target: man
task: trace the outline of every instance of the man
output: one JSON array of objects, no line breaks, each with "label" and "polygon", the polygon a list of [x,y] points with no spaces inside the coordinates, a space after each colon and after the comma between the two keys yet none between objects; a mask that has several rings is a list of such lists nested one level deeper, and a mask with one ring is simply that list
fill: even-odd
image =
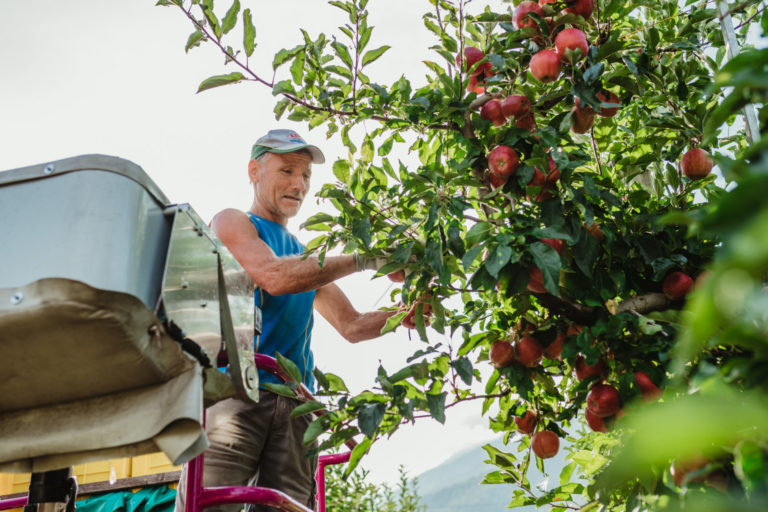
[{"label": "man", "polygon": [[[308,144],[293,130],[271,130],[254,144],[247,170],[255,197],[248,212],[228,208],[215,215],[210,226],[256,283],[255,302],[262,310],[262,334],[254,339],[256,351],[272,356],[279,352],[297,364],[307,388],[314,391],[313,358],[310,346],[314,308],[347,340],[354,343],[379,336],[385,323],[396,311],[358,312],[334,280],[361,270],[379,268],[384,262],[357,256],[328,256],[321,268],[316,257],[302,258],[303,246],[286,229],[287,220],[296,215],[309,189],[312,163],[324,163],[325,159],[319,148]],[[277,489],[310,507],[314,506],[314,476],[317,459],[307,459],[301,437],[310,421],[309,416],[292,419],[288,415],[299,402],[261,389],[259,403],[254,404],[235,399],[225,400],[208,409],[206,430],[211,446],[205,453],[204,486],[255,485]],[[278,382],[271,374],[260,372],[260,382]],[[183,511],[183,490],[179,491],[176,511]],[[240,506],[225,506],[222,510],[237,510]],[[255,510],[275,510],[258,506]]]}]

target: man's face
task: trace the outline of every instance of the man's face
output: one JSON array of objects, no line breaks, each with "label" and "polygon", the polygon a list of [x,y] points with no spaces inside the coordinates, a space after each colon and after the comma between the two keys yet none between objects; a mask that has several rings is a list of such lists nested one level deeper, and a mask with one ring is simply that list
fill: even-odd
[{"label": "man's face", "polygon": [[251,178],[254,183],[255,198],[264,213],[268,215],[270,220],[283,224],[290,218],[297,214],[307,192],[308,192],[311,174],[311,158],[306,152],[279,153],[266,153],[259,161],[251,161],[249,168]]}]

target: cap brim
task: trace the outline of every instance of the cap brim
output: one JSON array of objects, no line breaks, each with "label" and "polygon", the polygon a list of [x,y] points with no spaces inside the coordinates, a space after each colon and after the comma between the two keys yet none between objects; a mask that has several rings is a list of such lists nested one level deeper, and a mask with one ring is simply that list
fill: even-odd
[{"label": "cap brim", "polygon": [[318,147],[311,145],[303,145],[299,144],[292,147],[288,149],[280,149],[270,148],[266,151],[273,153],[277,153],[281,154],[293,152],[301,150],[307,150],[311,154],[312,158],[312,162],[318,164],[323,164],[326,160],[323,153]]}]

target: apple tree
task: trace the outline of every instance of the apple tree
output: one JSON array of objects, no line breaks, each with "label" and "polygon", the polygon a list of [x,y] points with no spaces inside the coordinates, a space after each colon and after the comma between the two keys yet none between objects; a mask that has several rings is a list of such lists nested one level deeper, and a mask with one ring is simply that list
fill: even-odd
[{"label": "apple tree", "polygon": [[[423,49],[426,77],[390,76],[376,82],[368,68],[389,49],[369,25],[368,0],[334,0],[316,9],[341,9],[348,21],[330,36],[298,28],[298,42],[275,55],[268,80],[250,60],[256,41],[252,11],[237,0],[161,0],[158,4],[178,7],[194,26],[185,49],[212,43],[225,54],[229,71],[203,80],[198,90],[249,81],[275,96],[275,116],[302,122],[344,142],[349,155],[332,163],[336,181],[319,192],[337,211],[312,217],[303,227],[320,233],[307,247],[321,258],[331,250],[387,257],[390,262],[378,272],[400,282],[396,293],[406,306],[384,328],[412,327],[421,341],[405,368],[380,368],[371,390],[350,394],[339,375],[316,373],[331,410],[307,430],[308,442],[324,433],[323,450],[362,433],[351,466],[378,440],[394,433],[401,424],[427,415],[444,422],[446,408],[467,400],[482,400],[491,430],[505,433],[506,450],[485,447],[494,468],[485,482],[510,485],[510,507],[548,504],[557,509],[612,510],[765,508],[768,492],[765,455],[768,448],[768,294],[765,287],[768,270],[768,138],[759,138],[768,86],[768,52],[749,46],[768,26],[762,2],[603,0],[499,2],[479,11],[467,0],[424,1],[423,23],[435,37],[433,46]],[[557,453],[563,440],[569,440],[567,464],[544,491],[528,478],[528,468]],[[745,132],[741,111],[758,108]],[[399,158],[408,150],[418,158]]]}]

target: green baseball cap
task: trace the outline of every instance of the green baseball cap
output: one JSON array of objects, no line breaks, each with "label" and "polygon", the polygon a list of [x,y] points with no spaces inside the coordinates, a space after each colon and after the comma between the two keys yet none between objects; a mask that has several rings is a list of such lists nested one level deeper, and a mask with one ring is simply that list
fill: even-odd
[{"label": "green baseball cap", "polygon": [[318,147],[308,144],[297,132],[287,129],[271,130],[256,141],[252,147],[251,154],[251,159],[255,159],[267,152],[276,153],[287,153],[305,149],[311,154],[313,163],[321,164],[325,162],[325,158],[322,152]]}]

